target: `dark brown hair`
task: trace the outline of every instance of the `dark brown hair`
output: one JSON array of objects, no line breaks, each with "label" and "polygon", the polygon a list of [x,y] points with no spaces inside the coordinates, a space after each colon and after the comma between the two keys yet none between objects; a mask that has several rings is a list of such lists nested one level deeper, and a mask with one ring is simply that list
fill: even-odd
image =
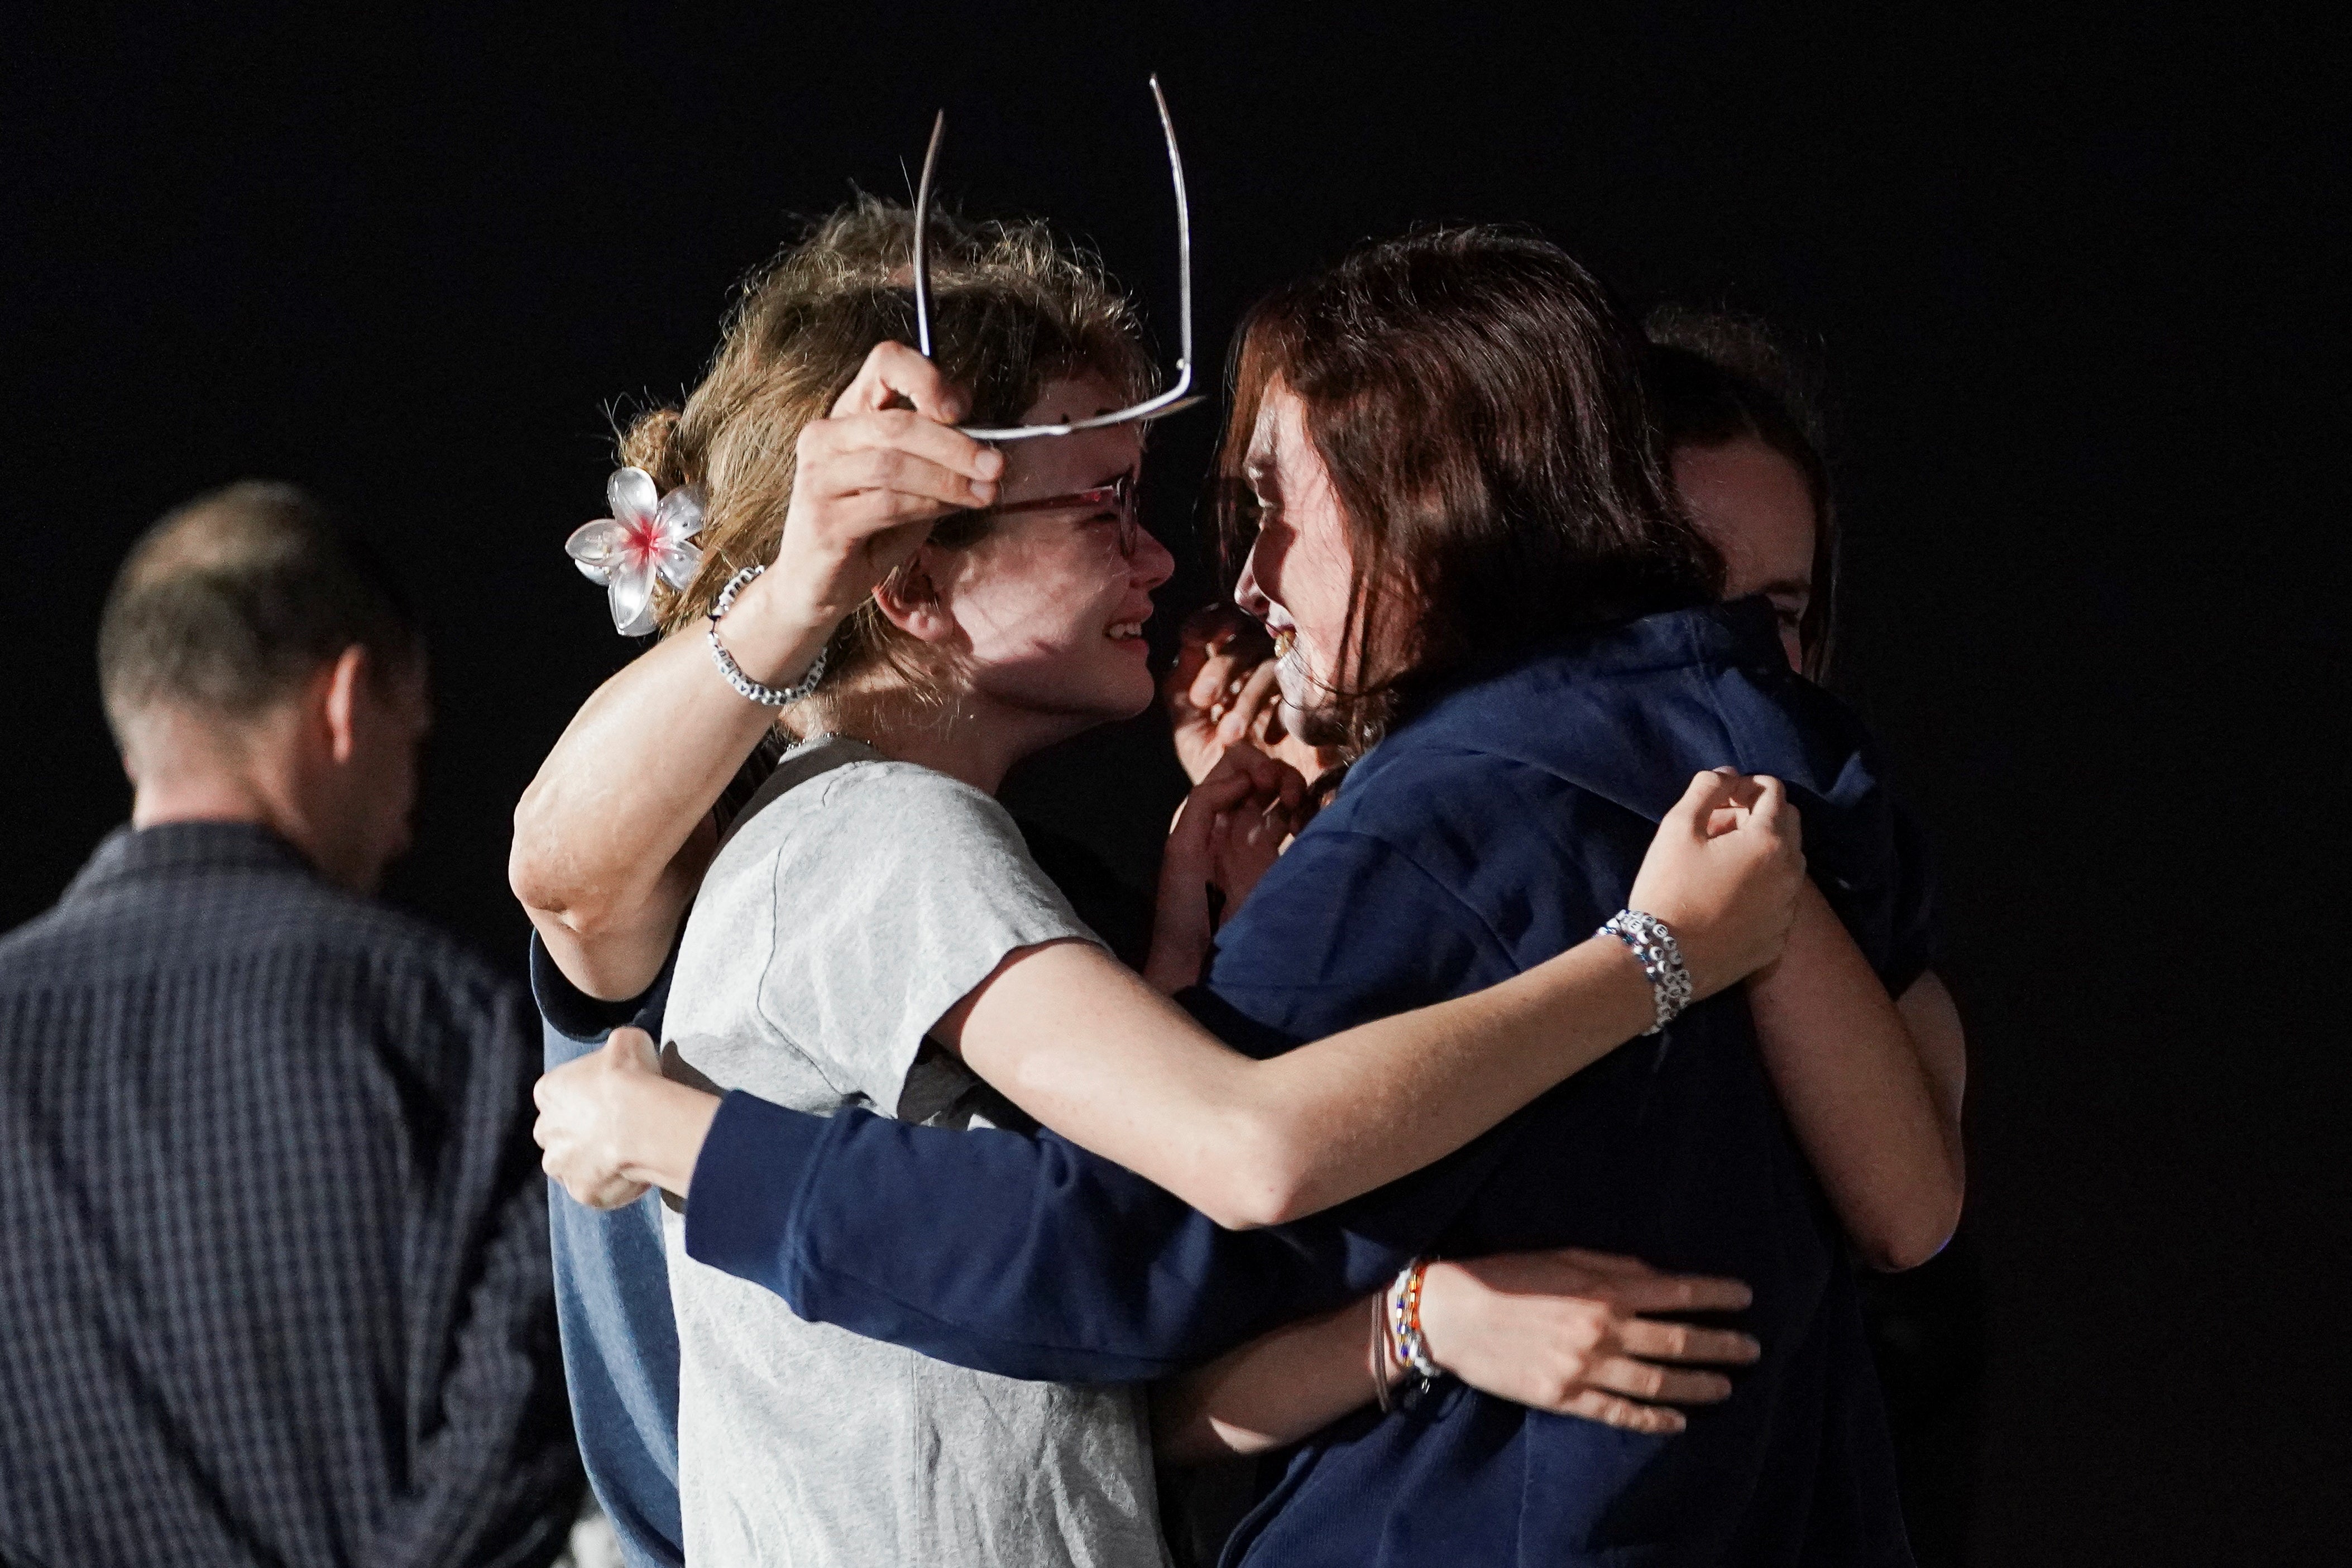
[{"label": "dark brown hair", "polygon": [[1667,452],[1685,444],[1710,447],[1751,438],[1783,456],[1802,474],[1812,501],[1815,523],[1811,567],[1811,594],[1797,630],[1805,674],[1818,681],[1826,677],[1833,651],[1838,531],[1831,473],[1824,458],[1823,423],[1816,382],[1760,320],[1735,314],[1668,306],[1653,312],[1644,325],[1651,344],[1647,368],[1651,402]]},{"label": "dark brown hair", "polygon": [[296,691],[320,667],[355,644],[368,649],[373,674],[382,685],[414,671],[423,647],[411,605],[383,559],[338,526],[316,502],[290,485],[247,480],[198,497],[165,515],[133,545],[111,586],[99,625],[98,661],[102,698],[119,746],[127,744],[126,727],[135,716],[156,706],[180,707],[232,722],[248,719]]},{"label": "dark brown hair", "polygon": [[1643,402],[1640,339],[1596,279],[1558,246],[1516,231],[1472,227],[1431,230],[1366,246],[1260,302],[1244,320],[1231,368],[1232,407],[1220,459],[1223,537],[1234,560],[1247,549],[1255,524],[1242,469],[1263,400],[1276,382],[1304,402],[1306,430],[1331,478],[1345,522],[1356,574],[1343,655],[1352,666],[1332,701],[1357,751],[1446,686],[1480,669],[1498,667],[1562,635],[1711,600],[1720,588],[1722,562],[1677,504]]}]

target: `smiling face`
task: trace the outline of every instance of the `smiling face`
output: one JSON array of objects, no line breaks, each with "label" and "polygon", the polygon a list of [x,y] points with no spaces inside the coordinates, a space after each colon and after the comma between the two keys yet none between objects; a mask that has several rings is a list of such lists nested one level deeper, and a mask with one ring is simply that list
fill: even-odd
[{"label": "smiling face", "polygon": [[[1174,562],[1167,549],[1141,528],[1124,529],[1119,506],[1097,500],[995,517],[979,541],[960,549],[927,548],[921,554],[942,614],[953,623],[945,640],[960,656],[961,694],[996,720],[1035,731],[1037,746],[1144,710],[1155,696],[1142,627],[1152,612],[1151,592],[1171,575]],[[999,505],[1008,507],[1136,480],[1142,457],[1140,427],[1131,424],[1009,444]],[[1108,382],[1087,375],[1050,382],[1022,422],[1057,423],[1111,410],[1123,402]],[[1132,555],[1121,552],[1122,534],[1132,538]]]},{"label": "smiling face", "polygon": [[1685,444],[1675,448],[1672,457],[1675,482],[1689,515],[1725,559],[1727,600],[1763,594],[1773,606],[1784,651],[1792,668],[1803,668],[1801,625],[1811,598],[1817,517],[1815,500],[1803,471],[1791,460],[1762,441],[1745,436],[1715,444]]},{"label": "smiling face", "polygon": [[1303,401],[1276,381],[1265,389],[1243,470],[1258,502],[1259,528],[1234,595],[1240,607],[1265,623],[1278,649],[1277,676],[1284,700],[1306,738],[1322,745],[1339,737],[1327,734],[1331,694],[1341,687],[1346,672],[1349,611],[1354,589],[1354,565],[1342,512],[1328,471],[1307,434]]}]

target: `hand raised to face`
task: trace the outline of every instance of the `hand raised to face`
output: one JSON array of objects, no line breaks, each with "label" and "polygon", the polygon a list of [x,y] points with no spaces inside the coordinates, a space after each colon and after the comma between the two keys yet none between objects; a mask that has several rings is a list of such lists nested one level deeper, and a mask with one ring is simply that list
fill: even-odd
[{"label": "hand raised to face", "polygon": [[996,500],[1005,456],[952,427],[969,409],[969,396],[919,354],[902,343],[877,343],[826,418],[809,422],[800,433],[792,497],[772,577],[793,587],[815,613],[845,616],[922,544],[934,522],[950,511],[985,507]]},{"label": "hand raised to face", "polygon": [[1215,604],[1195,612],[1181,627],[1177,660],[1160,686],[1179,760],[1193,784],[1203,782],[1229,747],[1244,743],[1285,762],[1310,781],[1330,767],[1337,758],[1301,740],[1285,722],[1273,643],[1256,621],[1231,604]]},{"label": "hand raised to face", "polygon": [[1144,970],[1148,980],[1169,994],[1196,982],[1217,925],[1243,904],[1296,830],[1304,801],[1306,782],[1294,768],[1244,744],[1227,748],[1207,778],[1189,794],[1173,822],[1162,862],[1151,956]]}]

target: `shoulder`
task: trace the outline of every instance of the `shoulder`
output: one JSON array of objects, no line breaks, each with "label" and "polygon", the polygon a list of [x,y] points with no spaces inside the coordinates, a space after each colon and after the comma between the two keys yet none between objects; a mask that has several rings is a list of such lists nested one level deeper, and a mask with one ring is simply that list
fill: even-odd
[{"label": "shoulder", "polygon": [[478,1045],[491,1036],[530,1040],[531,1011],[524,988],[457,938],[407,913],[303,875],[237,872],[181,880],[172,886],[135,885],[69,899],[0,943],[0,986],[9,989],[118,989],[125,986],[257,986],[273,1009],[348,1020],[355,1038]]},{"label": "shoulder", "polygon": [[704,898],[732,890],[824,883],[830,898],[856,897],[859,887],[882,892],[888,883],[938,883],[992,875],[1043,880],[1011,814],[989,794],[930,768],[885,758],[835,765],[753,805],[734,828],[706,876]]},{"label": "shoulder", "polygon": [[525,986],[490,963],[467,942],[413,914],[323,883],[310,883],[278,907],[275,938],[288,957],[299,963],[306,956],[321,970],[320,984],[337,988],[347,986],[359,1006],[375,1010],[404,1031],[441,1033],[478,1046],[488,1036],[510,1034],[528,1042],[534,1015]]},{"label": "shoulder", "polygon": [[1500,752],[1457,742],[1423,742],[1409,734],[1378,748],[1362,759],[1343,784],[1340,793],[1318,821],[1329,820],[1335,827],[1408,849],[1429,838],[1435,824],[1455,819],[1482,819],[1533,794],[1549,796],[1575,789],[1557,775]]},{"label": "shoulder", "polygon": [[1646,846],[1652,829],[1648,820],[1577,778],[1529,759],[1463,743],[1416,743],[1372,752],[1311,829],[1356,836],[1415,866],[1438,884],[1478,903],[1476,889],[1554,878],[1566,867],[1620,858],[1622,845]]},{"label": "shoulder", "polygon": [[969,784],[929,768],[892,758],[850,764],[824,776],[822,809],[829,812],[868,820],[884,818],[913,824],[917,820],[950,828],[1020,840],[1018,830],[1009,812],[994,797]]}]

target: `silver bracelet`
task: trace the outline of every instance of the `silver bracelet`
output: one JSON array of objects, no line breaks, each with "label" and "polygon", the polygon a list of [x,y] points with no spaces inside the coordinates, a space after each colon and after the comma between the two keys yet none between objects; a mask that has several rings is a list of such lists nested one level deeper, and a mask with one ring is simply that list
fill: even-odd
[{"label": "silver bracelet", "polygon": [[718,623],[730,610],[738,592],[764,571],[763,565],[754,564],[738,572],[724,587],[709,612],[709,642],[720,674],[738,693],[755,703],[780,708],[803,700],[814,693],[825,672],[827,649],[821,647],[814,660],[800,681],[790,686],[777,689],[754,681],[745,674],[719,640]]},{"label": "silver bracelet", "polygon": [[1693,983],[1682,958],[1678,943],[1664,922],[1649,914],[1628,908],[1611,917],[1595,935],[1615,936],[1629,948],[1642,967],[1653,990],[1656,1019],[1652,1028],[1642,1032],[1645,1035],[1655,1035],[1692,1002],[1695,995]]}]

